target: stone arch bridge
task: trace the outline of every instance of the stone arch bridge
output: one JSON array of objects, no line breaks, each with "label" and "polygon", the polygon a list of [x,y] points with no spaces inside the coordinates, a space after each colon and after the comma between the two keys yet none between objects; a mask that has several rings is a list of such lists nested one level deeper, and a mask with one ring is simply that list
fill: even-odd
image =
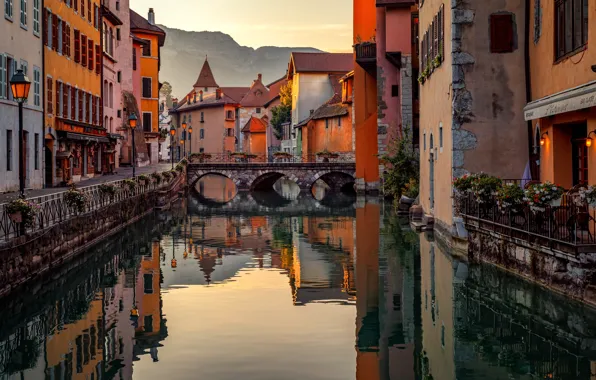
[{"label": "stone arch bridge", "polygon": [[303,191],[310,191],[317,179],[325,182],[334,192],[338,192],[353,189],[355,172],[355,163],[341,162],[324,163],[320,162],[298,163],[242,163],[190,163],[187,167],[187,182],[190,187],[194,187],[201,178],[207,175],[213,174],[225,176],[234,182],[238,191],[262,191],[271,190],[276,181],[284,177],[295,182]]}]

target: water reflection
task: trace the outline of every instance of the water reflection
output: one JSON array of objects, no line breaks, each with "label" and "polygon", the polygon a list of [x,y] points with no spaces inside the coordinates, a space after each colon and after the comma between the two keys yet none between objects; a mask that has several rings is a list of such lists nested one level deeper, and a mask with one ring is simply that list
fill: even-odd
[{"label": "water reflection", "polygon": [[428,235],[419,235],[409,230],[407,223],[396,218],[383,204],[361,203],[350,213],[313,212],[300,214],[236,212],[226,216],[196,213],[192,196],[172,210],[153,215],[121,232],[58,272],[3,301],[0,316],[0,379],[197,379],[323,379],[388,380],[537,379],[594,379],[596,370],[596,312],[488,266],[472,266],[452,256]]}]

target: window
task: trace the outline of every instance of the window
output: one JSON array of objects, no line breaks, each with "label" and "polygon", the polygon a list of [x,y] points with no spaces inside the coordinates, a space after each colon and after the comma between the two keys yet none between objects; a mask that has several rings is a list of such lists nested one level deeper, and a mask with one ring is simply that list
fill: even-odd
[{"label": "window", "polygon": [[12,130],[7,130],[6,143],[6,165],[7,163],[6,170],[8,171],[12,171],[12,157],[13,153],[12,151],[13,147],[12,134]]},{"label": "window", "polygon": [[39,141],[40,141],[38,133],[35,133],[34,138],[34,168],[35,170],[39,170]]},{"label": "window", "polygon": [[256,108],[256,113],[259,114],[261,113],[261,108],[259,107]]},{"label": "window", "polygon": [[204,129],[200,129],[200,139],[204,139],[204,138],[205,132],[204,134]]},{"label": "window", "polygon": [[441,149],[442,152],[443,144],[443,128],[444,127],[440,126],[439,131],[439,146]]},{"label": "window", "polygon": [[[204,148],[200,148],[199,151],[200,153],[204,153]],[[203,182],[200,183],[203,184]]]},{"label": "window", "polygon": [[230,120],[233,120],[234,119],[233,112],[234,111],[228,110],[226,113],[226,118]]},{"label": "window", "polygon": [[74,41],[75,43],[74,60],[77,63],[81,62],[80,61],[81,52],[80,43],[80,31],[76,29],[74,29]]},{"label": "window", "polygon": [[77,109],[76,104],[77,99],[76,97],[77,89],[71,86],[70,91],[70,115],[69,115],[71,120],[76,120],[76,113]]},{"label": "window", "polygon": [[153,292],[153,274],[145,274],[143,275],[144,279],[144,293],[147,294],[152,294]]},{"label": "window", "polygon": [[27,0],[20,0],[20,25],[26,29],[27,25]]},{"label": "window", "polygon": [[81,62],[82,66],[86,67],[88,63],[87,60],[88,53],[87,42],[87,36],[83,35],[81,35],[81,45],[80,49],[81,53]]},{"label": "window", "polygon": [[40,98],[41,94],[41,73],[40,68],[36,67],[34,67],[33,72],[33,78],[34,100],[34,106],[41,106],[41,102]]},{"label": "window", "polygon": [[142,47],[142,56],[146,56],[149,57],[151,56],[151,44],[149,40],[144,40],[144,43]]},{"label": "window", "polygon": [[56,32],[57,42],[56,51],[61,54],[63,52],[64,48],[63,44],[64,40],[63,23],[61,19],[58,19],[57,24],[57,28]]},{"label": "window", "polygon": [[[85,0],[81,0],[80,7],[80,11],[81,17],[85,18]],[[77,0],[75,0],[76,3]]]},{"label": "window", "polygon": [[95,47],[95,68],[96,74],[100,75],[102,68],[102,63],[101,61],[102,57],[101,53],[101,49],[100,45],[96,44]]},{"label": "window", "polygon": [[337,122],[338,127],[341,127],[342,121],[342,117],[340,117],[342,116],[338,117],[338,124]]},{"label": "window", "polygon": [[119,41],[121,40],[121,32],[120,28],[116,28],[116,40]]},{"label": "window", "polygon": [[392,85],[391,90],[391,96],[394,97],[398,97],[399,95],[399,85]]},{"label": "window", "polygon": [[502,14],[494,14],[490,15],[490,49],[491,53],[508,53],[514,51],[514,23],[513,14],[507,13]]},{"label": "window", "polygon": [[63,50],[63,55],[67,57],[70,57],[71,53],[71,42],[70,27],[69,25],[65,23],[63,29],[64,34],[63,37],[63,45],[64,43]]},{"label": "window", "polygon": [[78,0],[72,0],[74,7],[75,14],[77,11],[78,13]]},{"label": "window", "polygon": [[329,119],[325,119],[325,128],[328,129],[329,127]]},{"label": "window", "polygon": [[145,98],[151,98],[152,96],[152,78],[148,78],[144,77],[143,79],[142,77],[142,97]]},{"label": "window", "polygon": [[201,112],[200,117],[200,122],[203,123],[204,121],[204,112]]},{"label": "window", "polygon": [[120,8],[120,1],[117,0],[115,6],[117,11],[118,10],[119,12]]},{"label": "window", "polygon": [[112,108],[113,108],[113,84],[111,83],[109,83],[109,91],[107,95],[109,98],[109,107]]},{"label": "window", "polygon": [[5,10],[5,17],[9,19],[12,19],[13,15],[13,0],[4,0],[5,7],[4,12]]},{"label": "window", "polygon": [[228,137],[232,137],[234,136],[234,132],[233,128],[227,128],[227,135]]},{"label": "window", "polygon": [[14,74],[15,74],[17,69],[16,64],[16,60],[9,56],[6,56],[6,66],[5,64],[6,72],[6,88],[5,90],[6,94],[6,98],[13,101],[13,97],[12,92],[10,86],[10,80]]},{"label": "window", "polygon": [[137,48],[133,47],[132,52],[132,59],[133,71],[135,71],[137,70],[137,66],[136,49]]},{"label": "window", "polygon": [[50,48],[52,47],[51,42],[52,44],[52,14],[44,8],[45,19],[47,20],[45,31],[44,40],[44,44]]},{"label": "window", "polygon": [[143,130],[146,132],[151,132],[152,130],[152,114],[148,112],[144,112],[143,115]]},{"label": "window", "polygon": [[558,59],[577,50],[582,48],[587,44],[588,34],[588,0],[555,0],[555,58]]},{"label": "window", "polygon": [[121,75],[122,75],[121,71],[118,71],[117,74],[117,82],[120,83],[121,83]]},{"label": "window", "polygon": [[99,23],[99,10],[97,5],[95,3],[93,6],[93,25],[95,29],[98,29]]},{"label": "window", "polygon": [[153,332],[153,315],[147,315],[144,317],[144,321],[143,326],[145,332],[149,333]]},{"label": "window", "polygon": [[93,71],[94,59],[94,41],[90,39],[89,38],[87,43],[88,49],[88,61],[87,65],[89,70],[92,71]]},{"label": "window", "polygon": [[92,21],[92,13],[91,0],[87,0],[87,19],[90,24]]},{"label": "window", "polygon": [[5,99],[7,98],[8,82],[7,58],[5,54],[0,54],[0,99],[4,98]]},{"label": "window", "polygon": [[62,117],[64,118],[68,118],[69,116],[69,111],[70,87],[69,85],[63,84],[62,99],[62,106],[63,108],[62,113]]},{"label": "window", "polygon": [[58,47],[58,23],[59,19],[56,15],[52,15],[51,20],[51,46],[52,50],[57,51]]},{"label": "window", "polygon": [[56,81],[56,116],[62,116],[62,95],[63,87],[62,82],[58,81]]},{"label": "window", "polygon": [[107,50],[108,48],[108,52],[112,57],[113,55],[113,39],[114,41],[113,33],[113,29],[111,28],[109,28],[108,39],[108,45]]},{"label": "window", "polygon": [[423,150],[426,151],[426,133],[424,133],[423,136]]},{"label": "window", "polygon": [[46,112],[49,114],[53,114],[53,84],[52,79],[51,77],[47,77],[47,107]]}]

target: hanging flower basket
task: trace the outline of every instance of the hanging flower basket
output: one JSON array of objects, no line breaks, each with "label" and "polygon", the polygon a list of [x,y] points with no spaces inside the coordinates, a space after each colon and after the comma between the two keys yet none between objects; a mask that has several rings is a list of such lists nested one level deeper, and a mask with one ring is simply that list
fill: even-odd
[{"label": "hanging flower basket", "polygon": [[513,183],[507,183],[498,188],[496,196],[499,209],[504,213],[508,211],[512,211],[516,212],[520,210],[523,205],[524,201],[524,192],[522,188],[518,185]]},{"label": "hanging flower basket", "polygon": [[596,187],[591,185],[586,188],[584,188],[580,189],[579,193],[581,200],[582,200],[587,203],[590,207],[595,208],[596,208]]},{"label": "hanging flower basket", "polygon": [[22,221],[22,212],[20,211],[16,211],[16,212],[9,214],[10,219],[15,223],[21,223]]},{"label": "hanging flower basket", "polygon": [[497,190],[502,186],[502,180],[498,178],[484,173],[479,173],[476,177],[472,182],[472,185],[471,189],[478,203],[489,203],[493,200],[497,193]]},{"label": "hanging flower basket", "polygon": [[144,174],[142,174],[137,177],[138,179],[138,181],[141,186],[145,186],[149,184],[150,180],[150,177]]},{"label": "hanging flower basket", "polygon": [[201,163],[204,162],[204,161],[212,158],[211,154],[205,153],[194,153],[190,155],[190,161],[193,162],[197,162]]},{"label": "hanging flower basket", "polygon": [[87,195],[73,186],[73,187],[66,192],[63,196],[67,206],[74,210],[76,213],[84,212],[89,199]]},{"label": "hanging flower basket", "polygon": [[533,211],[544,211],[547,206],[554,207],[560,207],[562,196],[564,192],[563,188],[548,181],[547,182],[530,185],[524,192],[524,199]]},{"label": "hanging flower basket", "polygon": [[137,186],[137,182],[131,179],[124,179],[122,183],[122,187],[127,189],[130,191],[134,190]]},{"label": "hanging flower basket", "polygon": [[15,223],[22,223],[26,227],[32,227],[35,223],[35,216],[40,212],[41,208],[39,204],[23,199],[19,198],[14,200],[7,204],[6,211],[10,219]]}]

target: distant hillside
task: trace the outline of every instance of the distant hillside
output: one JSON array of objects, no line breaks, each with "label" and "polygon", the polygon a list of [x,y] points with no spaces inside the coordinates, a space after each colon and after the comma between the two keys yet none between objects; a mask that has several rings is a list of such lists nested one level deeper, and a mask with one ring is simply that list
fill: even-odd
[{"label": "distant hillside", "polygon": [[167,33],[165,44],[161,51],[161,59],[160,82],[168,81],[172,86],[174,96],[184,96],[192,87],[198,76],[206,55],[219,86],[249,86],[259,73],[263,73],[263,82],[267,84],[281,77],[286,73],[290,52],[294,51],[305,52],[316,52],[321,51],[313,48],[263,47],[256,49],[240,45],[229,35],[219,32],[190,32],[159,25]]}]

